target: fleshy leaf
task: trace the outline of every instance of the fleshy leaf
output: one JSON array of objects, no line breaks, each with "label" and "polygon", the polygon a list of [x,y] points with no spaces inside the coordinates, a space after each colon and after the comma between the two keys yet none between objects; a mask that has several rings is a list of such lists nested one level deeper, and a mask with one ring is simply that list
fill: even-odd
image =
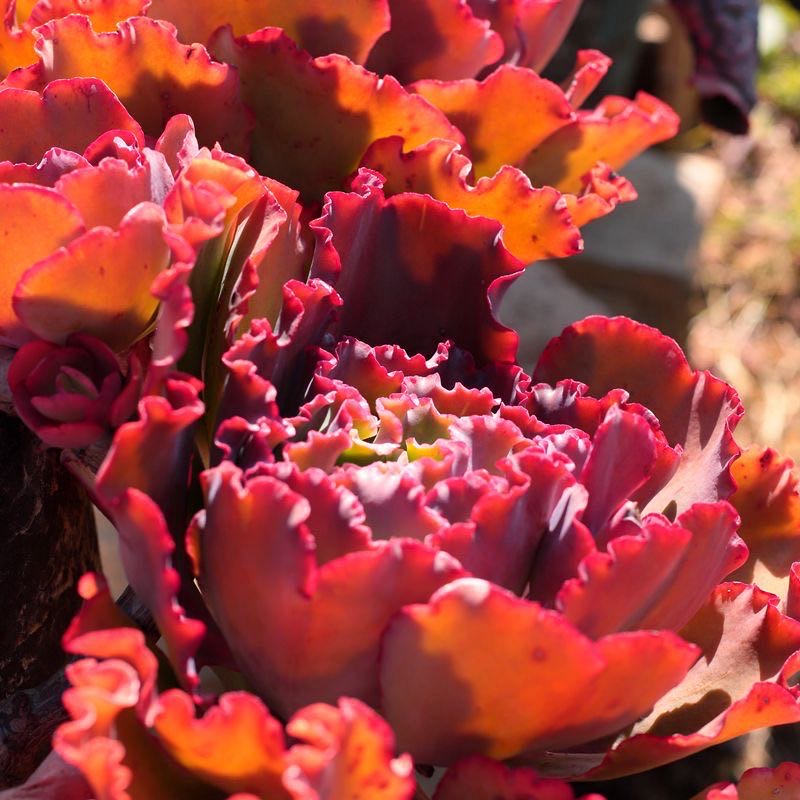
[{"label": "fleshy leaf", "polygon": [[319,704],[304,707],[287,723],[287,733],[301,741],[292,747],[288,759],[290,763],[283,781],[295,800],[358,800],[363,797],[372,800],[411,800],[415,790],[412,761],[408,755],[394,756],[394,737],[390,727],[371,709],[355,699],[341,697],[336,708]]},{"label": "fleshy leaf", "polygon": [[320,565],[349,553],[367,549],[371,546],[371,530],[365,524],[365,513],[356,496],[346,488],[337,484],[320,469],[312,468],[299,469],[292,463],[283,462],[260,474],[272,474],[309,502],[309,514],[306,523],[314,538],[316,563]]},{"label": "fleshy leaf", "polygon": [[1,16],[0,20],[0,77],[4,77],[8,73],[16,68],[29,64],[36,58],[33,48],[34,41],[30,32],[21,29],[13,24],[14,20],[14,6],[7,0],[0,9]]},{"label": "fleshy leaf", "polygon": [[304,282],[291,280],[282,287],[283,305],[274,332],[266,320],[254,320],[248,333],[244,334],[222,358],[231,374],[222,396],[220,418],[244,414],[246,408],[250,413],[246,415],[252,419],[252,413],[267,413],[262,394],[258,396],[264,381],[269,381],[277,390],[277,402],[283,414],[291,414],[296,412],[303,398],[317,362],[317,350],[326,338],[341,305],[341,299],[326,282],[315,280]]},{"label": "fleshy leaf", "polygon": [[468,0],[475,14],[490,21],[492,27],[501,34],[505,47],[505,59],[513,63],[539,71],[544,68],[561,43],[575,17],[580,6],[580,0],[508,0],[502,3],[491,0]]},{"label": "fleshy leaf", "polygon": [[198,684],[194,657],[207,628],[200,620],[189,618],[176,599],[181,587],[180,577],[173,565],[174,543],[160,509],[152,499],[137,489],[129,489],[110,504],[114,523],[119,535],[120,555],[127,579],[137,595],[151,611],[164,638],[170,658],[182,683],[192,689]]},{"label": "fleshy leaf", "polygon": [[475,504],[467,521],[454,525],[431,538],[432,543],[452,554],[474,575],[504,587],[521,595],[529,579],[537,549],[542,539],[561,514],[567,489],[575,485],[575,479],[563,465],[532,450],[521,453],[515,461],[515,471],[523,481],[503,491],[485,492]]},{"label": "fleshy leaf", "polygon": [[674,499],[680,512],[695,502],[711,502],[729,497],[734,488],[729,472],[730,463],[739,452],[731,433],[744,411],[733,388],[706,372],[692,370],[676,342],[650,327],[623,317],[612,318],[590,317],[569,327],[545,348],[534,371],[533,379],[555,385],[560,379],[569,378],[585,383],[594,397],[601,397],[621,386],[630,396],[630,401],[644,406],[655,414],[670,445],[680,445],[683,450],[677,471],[666,486],[649,503],[647,508],[659,512]]},{"label": "fleshy leaf", "polygon": [[289,280],[300,280],[304,279],[307,262],[307,246],[305,232],[301,220],[303,209],[298,201],[299,193],[276,181],[267,178],[264,183],[280,205],[286,215],[286,219],[258,265],[258,285],[247,299],[247,313],[238,330],[243,333],[250,321],[257,318],[266,318],[274,327],[281,309],[282,299],[282,288]]},{"label": "fleshy leaf", "polygon": [[245,101],[257,116],[252,141],[251,162],[260,172],[299,190],[304,200],[319,202],[325,192],[342,187],[346,179],[356,168],[367,147],[376,139],[396,135],[404,137],[407,150],[439,136],[461,143],[463,137],[444,115],[420,97],[407,93],[393,77],[380,78],[342,56],[334,55],[313,59],[279,30],[270,28],[235,40],[228,28],[220,31],[210,47],[215,57],[237,67]]},{"label": "fleshy leaf", "polygon": [[142,370],[137,354],[131,354],[127,375],[123,373],[117,357],[103,342],[85,334],[71,334],[64,347],[40,340],[29,342],[17,351],[8,370],[8,382],[17,412],[24,421],[47,444],[54,447],[84,448],[89,446],[130,418],[135,410],[141,388]]},{"label": "fleshy leaf", "polygon": [[126,214],[117,231],[104,227],[95,228],[36,264],[24,274],[14,290],[13,302],[14,310],[27,328],[48,341],[63,342],[72,332],[85,332],[100,338],[115,349],[125,349],[144,333],[156,313],[157,301],[150,293],[150,286],[155,277],[169,265],[170,251],[162,233],[166,222],[163,211],[158,205],[148,202],[137,205]]},{"label": "fleshy leaf", "polygon": [[[658,702],[649,716],[634,727],[631,738],[626,738],[610,751],[600,766],[588,773],[592,777],[610,778],[667,763],[756,729],[800,720],[796,686],[789,686],[789,680],[798,670],[798,649],[800,645],[800,623],[781,614],[774,605],[775,597],[741,584],[721,584],[715,591],[710,600],[681,632],[686,639],[699,645],[703,652],[684,680]],[[587,768],[585,763],[580,766],[581,773]]]},{"label": "fleshy leaf", "polygon": [[469,214],[497,220],[503,225],[503,243],[512,254],[526,264],[545,258],[558,258],[576,254],[582,250],[582,239],[572,220],[565,200],[560,193],[550,187],[534,188],[525,174],[510,166],[502,166],[494,176],[480,178],[473,186],[468,180],[473,167],[457,144],[447,140],[435,139],[407,153],[403,152],[404,142],[398,137],[390,137],[374,142],[362,160],[362,166],[375,170],[385,176],[384,193],[389,196],[409,191],[421,194],[427,194]]},{"label": "fleshy leaf", "polygon": [[749,559],[731,578],[748,583],[754,583],[764,590],[774,593],[785,603],[791,595],[791,573],[793,565],[800,560],[800,481],[793,460],[781,457],[771,448],[752,447],[742,453],[732,466],[731,473],[738,487],[730,500],[742,518],[740,533],[750,549]]},{"label": "fleshy leaf", "polygon": [[84,231],[83,220],[75,207],[52,189],[29,185],[0,185],[0,237],[3,241],[3,268],[0,272],[0,343],[17,347],[32,336],[21,324],[12,307],[12,296],[18,281],[28,268],[76,238]]},{"label": "fleshy leaf", "polygon": [[553,186],[561,191],[577,193],[581,190],[582,178],[600,161],[617,170],[651,145],[672,137],[677,133],[680,120],[673,110],[659,99],[640,91],[633,100],[616,96],[606,96],[595,109],[588,111],[577,111],[575,120],[562,127],[533,149],[521,165],[521,169],[529,176],[534,184]]},{"label": "fleshy leaf", "polygon": [[786,800],[798,800],[800,796],[800,764],[789,762],[782,762],[774,768],[753,768],[745,771],[737,785],[726,783],[715,784],[697,795],[691,800],[767,800],[767,798],[780,797]]},{"label": "fleshy leaf", "polygon": [[636,200],[638,195],[632,184],[624,177],[615,173],[607,164],[599,163],[582,178],[583,186],[578,194],[564,194],[563,196],[574,225],[580,227],[613,211],[619,203]]},{"label": "fleshy leaf", "polygon": [[26,28],[34,28],[51,20],[66,16],[70,14],[81,14],[89,17],[95,31],[111,31],[115,30],[117,23],[129,18],[143,13],[148,4],[147,0],[38,0],[32,8],[26,23]]},{"label": "fleshy leaf", "polygon": [[499,61],[505,50],[500,35],[491,29],[487,22],[474,15],[466,0],[390,0],[391,28],[377,43],[370,54],[367,66],[373,72],[392,75],[404,84],[423,78],[450,80],[475,77],[484,67]]},{"label": "fleshy leaf", "polygon": [[434,533],[444,527],[446,521],[435,511],[425,504],[425,487],[404,466],[393,463],[378,462],[365,466],[343,470],[337,477],[337,483],[348,488],[358,499],[366,514],[365,521],[371,531],[373,539],[386,539],[403,537],[423,540],[426,535]]},{"label": "fleshy leaf", "polygon": [[730,573],[746,556],[746,549],[736,534],[736,517],[729,504],[722,502],[715,505],[697,504],[678,518],[677,524],[668,524],[661,518],[644,519],[640,534],[615,538],[608,545],[608,553],[594,552],[584,560],[580,568],[581,578],[567,583],[558,595],[558,607],[573,624],[589,636],[596,637],[617,631],[636,629],[680,629],[703,604],[716,585]]},{"label": "fleshy leaf", "polygon": [[[310,224],[318,240],[310,275],[332,284],[344,301],[336,329],[338,336],[350,335],[373,345],[396,343],[408,352],[432,355],[441,341],[448,339],[469,351],[480,366],[489,361],[514,362],[518,336],[498,322],[492,312],[506,288],[524,266],[499,243],[500,223],[482,218],[472,218],[426,196],[407,194],[384,198],[378,175],[362,170],[354,186],[355,193],[330,192],[321,218]],[[412,330],[407,323],[411,308],[417,318]]]},{"label": "fleshy leaf", "polygon": [[192,457],[194,427],[204,408],[197,397],[198,387],[181,379],[166,381],[165,396],[147,396],[139,403],[140,420],[123,425],[117,433],[107,457],[98,473],[94,489],[100,506],[114,522],[120,537],[120,554],[126,574],[137,595],[153,614],[165,639],[177,671],[187,685],[193,686],[196,678],[193,656],[206,628],[202,622],[187,617],[177,598],[179,590],[183,599],[194,600],[195,587],[186,581],[182,586],[179,571],[188,576],[187,558],[182,547],[176,550],[176,539],[183,536],[186,520],[186,497]]},{"label": "fleshy leaf", "polygon": [[245,675],[278,713],[289,714],[311,700],[332,700],[344,693],[377,704],[377,660],[380,635],[393,614],[406,603],[427,599],[435,589],[464,573],[455,561],[412,540],[381,543],[373,549],[352,553],[316,568],[311,534],[305,523],[309,515],[308,502],[272,477],[258,476],[243,484],[240,470],[225,462],[204,474],[203,481],[207,499],[205,514],[198,522],[200,581],[206,598]]},{"label": "fleshy leaf", "polygon": [[579,108],[598,86],[612,64],[611,59],[599,51],[595,50],[579,50],[576,55],[576,61],[572,73],[562,83],[562,87],[569,102],[575,108]]},{"label": "fleshy leaf", "polygon": [[89,75],[104,81],[117,96],[149,136],[158,137],[172,114],[186,112],[193,118],[201,144],[212,146],[218,141],[225,150],[246,153],[250,119],[240,99],[237,75],[227,64],[215,63],[201,45],[187,46],[178,43],[173,28],[169,24],[141,17],[135,17],[120,23],[116,32],[94,33],[88,17],[71,15],[48,23],[38,29],[39,39],[36,46],[41,61],[32,67],[17,71],[7,78],[8,85],[38,90],[54,79]]},{"label": "fleshy leaf", "polygon": [[[567,800],[573,800],[574,794],[570,786],[561,780],[541,777],[536,771],[530,768],[511,768],[491,759],[480,756],[472,756],[459,760],[446,772],[433,796],[432,800],[480,800]],[[582,797],[581,800],[602,800],[601,796],[592,794]]]},{"label": "fleshy leaf", "polygon": [[656,446],[650,426],[642,417],[611,407],[593,437],[592,446],[580,475],[580,480],[589,492],[588,504],[581,519],[598,538],[602,538],[605,527],[624,502],[638,490],[651,475],[656,455]]},{"label": "fleshy leaf", "polygon": [[100,135],[111,130],[126,130],[132,132],[140,145],[144,146],[144,138],[140,127],[109,88],[100,80],[93,78],[75,78],[52,81],[46,85],[41,94],[29,90],[9,88],[0,91],[0,120],[14,120],[14,124],[0,129],[0,161],[36,164],[49,148],[58,147],[80,153]]},{"label": "fleshy leaf", "polygon": [[[471,578],[453,582],[435,594],[427,605],[408,606],[393,619],[382,641],[381,680],[384,713],[397,734],[399,746],[424,763],[448,764],[470,753],[500,758],[572,746],[616,732],[645,714],[659,697],[681,681],[697,655],[697,649],[670,633],[639,632],[613,635],[592,643],[556,613],[516,597],[484,581]],[[646,682],[635,679],[644,671],[649,675]]]},{"label": "fleshy leaf", "polygon": [[93,657],[74,662],[66,670],[73,687],[64,693],[63,702],[72,719],[59,727],[54,736],[54,749],[65,761],[78,767],[92,787],[95,800],[168,800],[175,797],[195,797],[199,800],[210,800],[208,787],[180,768],[168,757],[155,739],[148,734],[147,727],[155,710],[155,686],[158,670],[157,658],[147,647],[142,632],[132,628],[98,630],[82,635],[68,644],[68,651]]},{"label": "fleshy leaf", "polygon": [[[555,84],[526,69],[505,65],[492,72],[484,81],[466,80],[448,82],[421,80],[409,87],[443,111],[463,133],[477,177],[492,175],[505,164],[518,165],[537,147],[548,140],[557,131],[573,121],[573,111],[562,90]],[[534,185],[556,185],[536,179]]]},{"label": "fleshy leaf", "polygon": [[282,775],[286,766],[284,737],[281,724],[273,717],[258,698],[245,692],[226,693],[200,718],[195,718],[195,708],[189,695],[179,690],[171,690],[159,697],[158,710],[153,720],[153,728],[160,741],[172,758],[184,767],[227,792],[247,791],[276,800],[288,800],[289,796],[282,784]]},{"label": "fleshy leaf", "polygon": [[363,64],[376,41],[390,27],[388,0],[284,0],[262,0],[256,3],[248,0],[220,3],[215,0],[204,0],[188,5],[180,0],[153,0],[147,12],[150,17],[169,21],[177,26],[179,38],[188,45],[194,42],[206,43],[218,28],[229,24],[235,36],[246,35],[267,27],[280,28],[304,49],[314,56],[337,53]]}]

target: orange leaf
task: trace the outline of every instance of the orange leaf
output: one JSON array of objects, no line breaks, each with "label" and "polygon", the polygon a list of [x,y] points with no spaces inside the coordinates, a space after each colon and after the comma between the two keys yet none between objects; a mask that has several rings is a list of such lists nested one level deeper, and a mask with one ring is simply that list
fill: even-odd
[{"label": "orange leaf", "polygon": [[289,714],[311,700],[331,701],[344,694],[378,704],[377,659],[381,633],[394,613],[406,603],[427,599],[434,590],[464,572],[454,560],[415,541],[377,542],[372,549],[349,553],[318,567],[315,562],[313,537],[306,524],[309,516],[308,502],[275,478],[260,475],[245,482],[240,470],[227,461],[202,475],[207,501],[205,519],[196,518],[200,552],[200,580],[205,596],[244,673],[279,714]]},{"label": "orange leaf", "polygon": [[337,53],[363,64],[376,41],[390,27],[388,0],[259,0],[229,0],[223,3],[212,0],[195,0],[191,5],[181,0],[153,0],[147,12],[149,17],[166,20],[176,25],[180,41],[206,43],[218,28],[229,24],[235,36],[246,35],[267,27],[281,28],[304,49],[315,56]]},{"label": "orange leaf", "polygon": [[55,250],[67,244],[84,231],[83,221],[77,209],[64,198],[52,189],[22,184],[18,185],[0,185],[0,238],[3,242],[3,268],[0,272],[0,342],[17,347],[29,339],[30,335],[20,323],[12,307],[12,295],[19,279],[30,266],[49,256]]},{"label": "orange leaf", "polygon": [[289,798],[281,780],[286,765],[284,736],[281,725],[258,698],[245,692],[226,693],[200,718],[195,718],[195,708],[190,696],[179,690],[171,690],[161,696],[152,727],[171,757],[188,770],[227,792],[248,791],[277,800]]},{"label": "orange leaf", "polygon": [[461,142],[462,137],[443,115],[420,97],[408,94],[390,75],[382,79],[338,55],[312,59],[279,30],[269,29],[235,40],[229,30],[219,32],[211,47],[214,56],[238,67],[245,99],[256,115],[256,126],[253,136],[251,161],[260,172],[299,190],[308,200],[319,201],[327,190],[340,188],[356,167],[367,148],[375,139],[395,135],[403,136],[407,150],[439,136]]},{"label": "orange leaf", "polygon": [[38,0],[31,10],[25,28],[32,29],[51,20],[64,17],[70,14],[80,14],[90,18],[94,31],[114,31],[118,23],[131,17],[143,14],[148,5],[148,0]]},{"label": "orange leaf", "polygon": [[42,338],[62,344],[70,333],[79,331],[95,335],[113,348],[125,349],[145,332],[156,311],[158,301],[150,294],[150,286],[156,275],[168,266],[171,254],[163,236],[163,228],[166,223],[163,210],[153,203],[140,203],[123,218],[118,231],[105,227],[95,228],[39,262],[25,273],[14,291],[13,307],[26,326]]},{"label": "orange leaf", "polygon": [[797,763],[785,762],[777,765],[774,769],[764,768],[756,768],[748,770],[743,774],[738,786],[738,800],[764,800],[770,798],[779,797],[783,800],[800,800],[800,767]]},{"label": "orange leaf", "polygon": [[490,21],[493,28],[501,34],[505,45],[505,57],[507,61],[539,71],[544,68],[557,49],[568,30],[580,6],[580,0],[507,0],[500,2],[493,0],[468,0],[475,14]]},{"label": "orange leaf", "polygon": [[474,77],[484,67],[495,63],[502,57],[504,49],[502,39],[485,21],[474,15],[468,3],[463,0],[390,0],[391,28],[378,42],[370,54],[366,66],[375,73],[392,75],[403,84],[425,78],[444,80],[454,80]]},{"label": "orange leaf", "polygon": [[[729,583],[718,586],[707,604],[681,632],[685,638],[698,644],[703,652],[684,680],[658,701],[649,716],[633,728],[632,734],[610,751],[601,765],[587,774],[591,777],[611,778],[667,763],[756,729],[800,720],[797,687],[788,686],[789,679],[798,671],[798,649],[800,645],[800,623],[781,614],[773,605],[774,597],[742,584]],[[580,766],[580,773],[586,770],[585,763]]]},{"label": "orange leaf", "polygon": [[[50,147],[57,147],[81,153],[101,134],[110,130],[129,130],[134,134],[140,146],[144,146],[144,137],[140,127],[128,113],[113,93],[102,81],[92,78],[77,78],[54,81],[46,85],[41,94],[33,91],[11,88],[0,90],[0,161],[35,164]],[[3,123],[12,120],[13,124]]]},{"label": "orange leaf", "polygon": [[[482,81],[464,80],[448,82],[422,79],[408,88],[420,94],[442,111],[464,134],[477,177],[492,175],[503,165],[518,165],[535,148],[547,140],[550,136],[573,120],[573,111],[562,90],[555,84],[540,77],[530,70],[504,64]],[[533,181],[539,185],[547,185],[548,181]]]},{"label": "orange leaf", "polygon": [[790,595],[791,569],[794,563],[800,561],[800,476],[792,460],[781,456],[772,448],[750,447],[732,465],[731,474],[738,487],[731,500],[742,518],[740,534],[750,549],[750,559],[730,578],[748,583],[756,583],[760,588],[778,595],[784,603]]},{"label": "orange leaf", "polygon": [[527,155],[521,167],[536,185],[549,185],[565,192],[580,192],[583,178],[599,162],[605,162],[615,171],[650,146],[673,136],[678,132],[679,118],[666,103],[640,91],[633,100],[615,96],[606,96],[593,111],[579,111],[576,118],[539,144]]},{"label": "orange leaf", "polygon": [[191,47],[179,44],[170,24],[136,16],[120,23],[116,33],[95,33],[87,16],[71,15],[45,24],[36,31],[41,36],[36,45],[40,60],[38,64],[10,75],[7,81],[12,86],[40,89],[54,79],[81,76],[93,76],[105,82],[150,136],[158,137],[172,114],[183,112],[190,114],[197,128],[200,143],[211,146],[218,141],[226,150],[245,153],[249,128],[249,117],[240,99],[236,73],[228,65],[214,62],[203,47],[196,45]]},{"label": "orange leaf", "polygon": [[470,161],[461,153],[459,145],[447,140],[435,139],[407,153],[403,153],[403,141],[398,136],[375,141],[362,160],[362,165],[380,172],[387,179],[384,188],[387,196],[409,191],[421,194],[427,194],[473,216],[481,216],[499,221],[503,226],[503,242],[508,250],[525,264],[546,258],[555,258],[573,255],[582,250],[582,239],[571,219],[567,206],[561,194],[552,188],[533,188],[525,175],[514,167],[504,166],[492,177],[481,178],[473,185],[467,181],[473,169]]},{"label": "orange leaf", "polygon": [[[406,606],[392,621],[383,638],[381,673],[383,708],[398,737],[399,746],[424,763],[448,764],[462,756],[478,753],[501,759],[577,745],[614,733],[644,715],[658,699],[681,680],[696,657],[697,649],[669,632],[641,632],[610,635],[593,644],[561,616],[476,578],[454,581],[435,594],[427,605]],[[637,676],[646,673],[647,681],[637,680]]]},{"label": "orange leaf", "polygon": [[613,172],[609,166],[600,162],[588,173],[582,177],[583,186],[579,194],[563,194],[565,201],[574,225],[580,227],[612,212],[620,202],[629,202],[637,199],[638,195],[632,184],[624,177]]},{"label": "orange leaf", "polygon": [[124,217],[135,205],[152,200],[152,185],[149,165],[141,164],[130,166],[119,158],[103,158],[99,165],[74,170],[60,177],[54,188],[78,209],[84,220],[87,228],[102,226],[115,229],[119,227]]},{"label": "orange leaf", "polygon": [[338,708],[317,704],[303,708],[287,723],[287,733],[301,741],[289,753],[290,766],[285,775],[285,784],[297,800],[411,800],[415,790],[411,759],[406,755],[394,758],[394,735],[385,721],[367,706],[355,699],[339,698]]},{"label": "orange leaf", "polygon": [[8,3],[8,9],[0,20],[0,77],[4,77],[14,69],[25,66],[35,61],[36,55],[34,49],[34,39],[30,31],[21,29],[13,25],[13,13],[8,13],[13,10],[13,6]]}]

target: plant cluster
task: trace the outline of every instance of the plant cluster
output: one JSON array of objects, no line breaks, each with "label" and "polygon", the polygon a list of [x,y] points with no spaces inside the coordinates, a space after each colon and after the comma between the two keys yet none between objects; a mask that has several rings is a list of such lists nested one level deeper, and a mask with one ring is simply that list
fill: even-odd
[{"label": "plant cluster", "polygon": [[[731,386],[690,366],[674,341],[631,319],[594,317],[575,324],[548,345],[530,376],[515,363],[518,336],[495,317],[503,292],[533,261],[578,253],[581,226],[636,196],[616,168],[678,127],[672,110],[651,96],[606,97],[594,109],[581,108],[610,64],[600,53],[584,50],[562,87],[538,76],[577,11],[575,0],[300,0],[280,2],[141,0],[18,0],[0,31],[0,217],[4,267],[0,280],[0,342],[16,351],[6,379],[16,412],[47,446],[60,449],[117,530],[126,579],[159,628],[155,638],[114,604],[102,576],[87,573],[78,586],[84,605],[62,640],[73,660],[53,752],[28,782],[24,797],[113,800],[179,798],[334,800],[423,798],[422,776],[436,772],[435,800],[574,797],[564,778],[611,778],[660,765],[760,727],[799,721],[800,579],[793,567],[800,505],[792,465],[770,450],[740,454],[732,434],[743,410]],[[746,773],[738,790],[742,799],[800,783],[795,765]],[[736,797],[733,786],[714,786],[703,798]],[[104,456],[96,472],[88,453]]]}]

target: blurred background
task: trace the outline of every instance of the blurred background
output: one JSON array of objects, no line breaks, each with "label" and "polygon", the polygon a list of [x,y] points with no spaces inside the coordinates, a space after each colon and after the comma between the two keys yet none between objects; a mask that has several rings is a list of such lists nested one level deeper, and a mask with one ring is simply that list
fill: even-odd
[{"label": "blurred background", "polygon": [[800,266],[800,13],[782,0],[763,0],[759,15],[759,101],[751,115],[748,135],[725,134],[700,122],[699,99],[691,84],[693,53],[685,30],[671,5],[630,0],[587,1],[565,47],[548,69],[556,79],[567,73],[576,47],[598,47],[616,60],[598,93],[631,95],[642,88],[671,103],[683,120],[680,136],[658,148],[651,149],[622,170],[638,190],[640,199],[585,227],[585,254],[563,261],[536,265],[506,296],[500,317],[522,333],[521,361],[527,368],[534,363],[544,343],[568,324],[589,314],[624,314],[660,328],[680,342],[695,367],[709,369],[734,385],[742,397],[747,414],[737,430],[737,441],[775,446],[784,454],[800,460],[800,297],[797,292]]}]

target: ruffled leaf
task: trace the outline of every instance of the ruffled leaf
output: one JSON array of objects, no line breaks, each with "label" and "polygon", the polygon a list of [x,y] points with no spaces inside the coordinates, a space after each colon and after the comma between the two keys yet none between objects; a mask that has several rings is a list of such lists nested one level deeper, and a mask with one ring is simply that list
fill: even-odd
[{"label": "ruffled leaf", "polygon": [[515,460],[514,471],[517,485],[513,485],[504,490],[482,491],[466,521],[456,524],[432,537],[430,541],[453,555],[474,575],[504,587],[521,595],[529,580],[538,548],[543,539],[551,535],[564,511],[565,500],[577,482],[563,464],[531,450],[521,453]]},{"label": "ruffled leaf", "polygon": [[633,100],[615,96],[606,96],[594,110],[578,111],[575,119],[555,132],[532,150],[520,166],[535,185],[553,186],[563,192],[580,192],[583,177],[601,161],[616,170],[650,146],[677,134],[680,120],[673,110],[659,99],[640,91]]},{"label": "ruffled leaf", "polygon": [[236,67],[241,80],[243,97],[256,116],[251,153],[252,164],[261,172],[299,190],[305,201],[320,201],[325,191],[342,188],[346,178],[356,169],[367,147],[376,139],[396,135],[404,137],[406,150],[438,137],[460,142],[462,137],[445,116],[421,98],[407,93],[393,77],[380,78],[339,55],[314,59],[278,29],[268,29],[236,39],[226,28],[216,35],[210,48],[216,57]]},{"label": "ruffled leaf", "polygon": [[736,534],[737,519],[730,505],[721,502],[715,505],[696,504],[681,516],[674,525],[656,517],[644,521],[639,535],[617,537],[608,543],[607,553],[595,552],[585,558],[580,567],[581,577],[568,582],[558,595],[558,607],[573,624],[589,636],[596,637],[617,631],[637,629],[680,629],[703,604],[716,585],[744,560],[747,550]]},{"label": "ruffled leaf", "polygon": [[160,696],[152,726],[161,744],[173,759],[194,774],[228,792],[245,791],[277,800],[288,800],[289,795],[283,787],[282,775],[286,765],[284,736],[281,724],[273,717],[258,698],[245,692],[225,693],[201,718],[195,718],[195,708],[190,697],[180,690],[171,690]]},{"label": "ruffled leaf", "polygon": [[70,14],[81,14],[89,17],[95,31],[113,31],[118,23],[130,17],[142,14],[147,6],[147,0],[37,0],[26,21],[25,28],[33,29],[53,19],[64,17]]},{"label": "ruffled leaf", "polygon": [[798,800],[800,796],[800,765],[792,762],[782,762],[774,768],[755,768],[745,771],[737,785],[726,783],[715,784],[697,795],[691,800],[762,800],[773,797],[780,797],[789,800]]},{"label": "ruffled leaf", "polygon": [[738,397],[732,388],[709,373],[692,370],[678,345],[655,329],[622,317],[612,318],[590,317],[569,327],[545,348],[534,371],[533,380],[553,384],[566,377],[584,382],[593,396],[600,397],[620,387],[628,393],[631,401],[644,406],[654,413],[670,445],[680,445],[683,451],[677,471],[666,486],[647,504],[649,509],[660,511],[674,499],[680,512],[695,502],[711,502],[729,497],[734,488],[729,473],[730,464],[739,451],[731,434],[743,412]]},{"label": "ruffled leaf", "polygon": [[257,476],[243,484],[240,470],[225,462],[203,475],[207,504],[204,516],[197,520],[200,581],[206,598],[241,667],[256,688],[280,714],[290,713],[310,700],[328,700],[346,694],[377,704],[377,658],[380,635],[393,614],[406,603],[427,599],[434,590],[463,573],[457,563],[414,541],[397,541],[335,559],[318,568],[315,564],[313,538],[306,524],[310,514],[307,501],[270,476]]},{"label": "ruffled leaf", "polygon": [[[613,733],[636,720],[683,678],[697,655],[697,649],[670,633],[641,632],[612,635],[593,644],[559,615],[474,578],[453,582],[433,596],[427,605],[408,606],[394,618],[382,640],[381,673],[383,708],[398,737],[399,746],[424,763],[446,764],[469,754],[479,753],[497,758],[574,746]],[[644,670],[648,676],[646,683],[635,678]]]},{"label": "ruffled leaf", "polygon": [[512,167],[502,166],[493,177],[481,177],[474,185],[469,181],[473,166],[457,145],[447,140],[436,139],[407,153],[403,153],[404,143],[398,136],[376,141],[366,153],[361,164],[385,176],[384,193],[389,196],[408,191],[429,195],[473,216],[481,216],[499,221],[503,226],[503,243],[512,254],[526,264],[546,258],[558,258],[576,254],[582,250],[582,239],[571,218],[566,201],[560,193],[550,187],[534,188],[525,174]]},{"label": "ruffled leaf", "polygon": [[188,5],[180,0],[154,0],[149,7],[148,15],[153,18],[166,20],[177,26],[179,39],[188,44],[195,42],[206,43],[218,28],[229,24],[235,36],[246,35],[267,27],[280,28],[303,48],[315,57],[335,53],[348,57],[356,63],[363,63],[376,41],[390,26],[388,0],[297,0],[289,3],[278,0],[265,0],[255,3],[244,0],[222,3],[206,0]]},{"label": "ruffled leaf", "polygon": [[373,72],[392,75],[403,84],[423,78],[450,80],[473,77],[486,66],[493,64],[502,57],[504,49],[502,38],[485,21],[474,15],[466,0],[390,0],[391,28],[377,43],[370,54],[367,66]]},{"label": "ruffled leaf", "polygon": [[[448,82],[429,80],[418,81],[410,87],[444,112],[463,133],[477,177],[491,176],[504,165],[518,165],[536,148],[573,120],[573,111],[562,90],[555,84],[526,69],[505,64],[482,81],[466,80]],[[548,181],[533,180],[535,185],[555,185]]]},{"label": "ruffled leaf", "polygon": [[144,138],[140,127],[109,88],[100,80],[93,78],[74,78],[66,80],[55,80],[45,86],[41,94],[29,90],[9,88],[0,91],[0,120],[14,120],[14,124],[4,127],[0,139],[0,161],[36,164],[48,149],[55,146],[81,154],[98,136],[110,130],[128,130],[134,135],[140,146],[144,146]]},{"label": "ruffled leaf", "polygon": [[[681,683],[659,700],[648,717],[634,726],[631,738],[626,738],[610,751],[600,766],[587,773],[592,777],[610,778],[667,763],[756,729],[800,720],[797,688],[789,685],[790,678],[797,672],[800,643],[800,623],[781,614],[773,604],[776,599],[756,589],[740,584],[723,584],[715,590],[710,600],[681,632],[684,637],[700,646],[702,655]],[[581,773],[588,768],[585,761],[577,767]],[[572,757],[565,755],[563,765],[569,765]]]},{"label": "ruffled leaf", "polygon": [[47,188],[28,185],[0,185],[0,237],[3,241],[3,268],[0,272],[0,343],[17,347],[32,336],[20,322],[12,307],[12,297],[18,281],[28,268],[73,240],[85,230],[81,216],[75,207],[55,191]]},{"label": "ruffled leaf", "polygon": [[[439,342],[448,339],[469,351],[480,366],[489,361],[514,362],[518,336],[495,320],[494,309],[504,291],[523,266],[498,242],[499,223],[482,218],[472,218],[424,195],[404,194],[385,199],[377,176],[364,170],[356,181],[353,193],[329,193],[322,217],[311,224],[318,241],[310,275],[332,284],[344,301],[335,330],[338,336],[350,335],[371,344],[395,343],[409,352],[433,355]],[[408,315],[413,308],[416,320],[414,327],[408,326]]]},{"label": "ruffled leaf", "polygon": [[395,757],[394,737],[390,727],[371,709],[355,699],[339,698],[337,707],[316,704],[302,709],[287,723],[287,733],[301,741],[292,747],[289,756],[290,765],[285,774],[284,783],[295,800],[358,800],[363,797],[372,800],[411,800],[415,791],[412,762],[408,754]]},{"label": "ruffled leaf", "polygon": [[730,470],[738,488],[730,499],[741,517],[740,534],[749,547],[750,553],[748,560],[731,578],[748,583],[754,583],[763,589],[777,595],[784,604],[790,603],[789,613],[795,616],[797,611],[797,583],[793,576],[793,567],[800,559],[800,480],[793,461],[782,457],[772,448],[750,447],[734,463]]},{"label": "ruffled leaf", "polygon": [[162,208],[152,203],[140,203],[125,215],[117,231],[106,227],[97,227],[37,263],[24,274],[14,289],[13,307],[23,324],[42,338],[61,343],[73,332],[88,333],[101,339],[117,350],[125,349],[145,332],[156,311],[158,301],[150,294],[150,286],[156,276],[169,265],[171,254],[163,234],[166,222]]},{"label": "ruffled leaf", "polygon": [[142,17],[135,17],[120,23],[116,32],[95,33],[88,17],[71,15],[40,26],[36,48],[41,60],[35,66],[13,73],[6,81],[11,86],[41,90],[52,80],[91,75],[107,84],[148,135],[158,137],[172,114],[186,112],[193,118],[201,144],[212,146],[218,141],[225,150],[246,153],[250,119],[240,99],[236,73],[226,64],[214,62],[203,47],[179,45],[171,25]]},{"label": "ruffled leaf", "polygon": [[580,6],[580,0],[509,0],[499,3],[494,0],[467,0],[477,16],[489,20],[493,28],[501,34],[505,47],[505,59],[510,62],[539,71],[544,68],[561,43],[575,17]]}]

